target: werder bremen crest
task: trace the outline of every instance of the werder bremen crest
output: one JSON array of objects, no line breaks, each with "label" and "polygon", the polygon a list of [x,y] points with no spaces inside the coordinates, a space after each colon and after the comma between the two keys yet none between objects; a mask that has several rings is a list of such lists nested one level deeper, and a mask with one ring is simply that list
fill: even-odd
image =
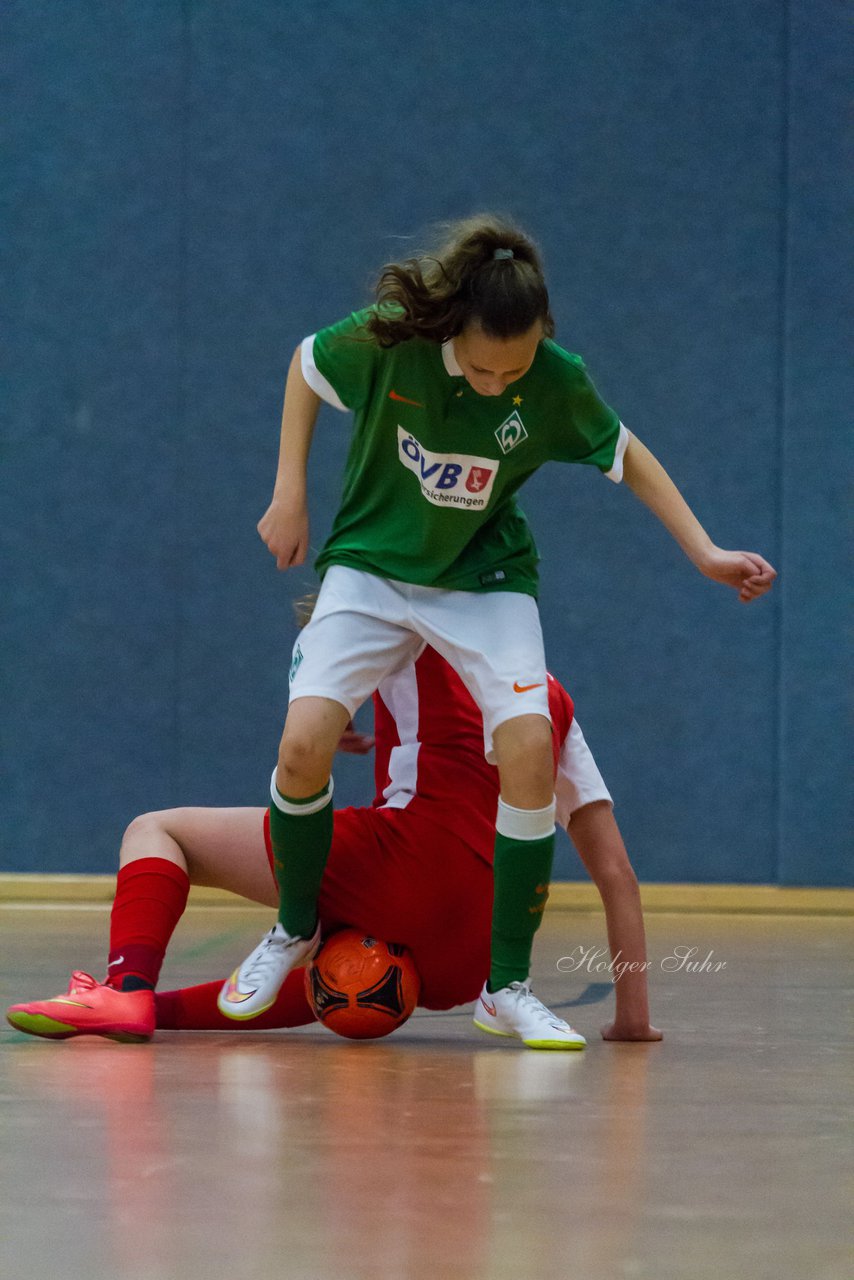
[{"label": "werder bremen crest", "polygon": [[289,685],[293,682],[298,669],[303,660],[303,654],[299,642],[297,642],[293,651],[292,660],[289,672]]},{"label": "werder bremen crest", "polygon": [[494,434],[504,454],[508,453],[524,440],[528,438],[528,434],[517,410],[512,413],[499,427]]}]

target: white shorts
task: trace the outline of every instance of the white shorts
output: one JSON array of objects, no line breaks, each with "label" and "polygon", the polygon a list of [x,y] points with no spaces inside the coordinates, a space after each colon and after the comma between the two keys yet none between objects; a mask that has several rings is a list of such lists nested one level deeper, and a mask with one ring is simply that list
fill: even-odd
[{"label": "white shorts", "polygon": [[290,677],[290,701],[309,696],[325,697],[343,705],[352,717],[387,675],[414,660],[427,642],[456,670],[480,709],[484,722],[484,739],[486,759],[493,761],[492,740],[495,729],[505,721],[528,713],[550,718],[543,639],[536,602],[530,595],[512,592],[480,593],[444,590],[387,580],[359,570],[336,565],[327,570],[311,620],[294,645]]}]

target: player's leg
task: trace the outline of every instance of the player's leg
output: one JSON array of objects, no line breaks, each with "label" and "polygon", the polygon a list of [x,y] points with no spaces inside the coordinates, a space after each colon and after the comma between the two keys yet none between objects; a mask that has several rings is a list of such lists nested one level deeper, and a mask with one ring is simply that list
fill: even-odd
[{"label": "player's leg", "polygon": [[280,898],[278,923],[224,985],[219,1002],[222,1013],[237,1019],[253,1018],[270,1007],[288,971],[308,961],[318,946],[317,905],[320,886],[331,845],[333,825],[331,765],[340,737],[360,705],[388,672],[405,660],[422,641],[405,625],[405,602],[390,584],[371,575],[335,566],[327,573],[311,619],[295,644],[291,668],[289,709],[272,786],[271,837]]},{"label": "player's leg", "polygon": [[542,1049],[578,1049],[584,1047],[586,1039],[546,1008],[532,992],[528,981],[534,939],[548,898],[554,852],[555,808],[553,788],[553,758],[550,722],[535,714],[502,721],[492,731],[501,784],[496,823],[494,875],[495,879],[490,977],[476,1005],[474,1024],[484,1031],[521,1038],[528,1047]]},{"label": "player's leg", "polygon": [[352,715],[350,709],[330,699],[307,695],[291,702],[280,747],[278,766],[271,783],[270,835],[274,859],[274,870],[279,889],[278,920],[248,957],[237,967],[222,988],[217,1002],[222,1015],[238,1021],[257,1018],[272,1007],[289,973],[309,962],[320,942],[317,899],[332,840],[333,822],[331,766],[337,744]]},{"label": "player's leg", "polygon": [[[278,904],[278,891],[270,863],[266,835],[267,811],[259,808],[183,808],[143,816],[130,825],[122,847],[123,869],[147,866],[149,893],[157,892],[157,882],[151,878],[156,856],[185,869],[190,884],[224,889],[244,898],[273,908]],[[154,994],[155,1020],[157,1029],[232,1029],[236,1024],[223,1018],[216,1009],[216,998],[223,980],[214,983]],[[272,1012],[271,1026],[299,1026],[314,1019],[306,1000],[301,972],[283,986]],[[114,944],[123,942],[114,929]],[[136,886],[142,887],[144,880],[136,879]],[[130,952],[126,946],[119,954]]]},{"label": "player's leg", "polygon": [[270,884],[264,842],[262,809],[184,807],[141,815],[130,824],[122,842],[116,894],[111,915],[108,984],[124,990],[156,985],[166,948],[186,903],[190,884],[218,886],[267,905],[275,902],[275,890]]},{"label": "player's leg", "polygon": [[154,1028],[153,992],[168,943],[185,906],[190,883],[216,884],[268,904],[276,898],[268,867],[263,834],[263,810],[183,808],[142,815],[129,824],[122,843],[116,893],[111,914],[107,977],[104,984],[77,970],[66,993],[54,999],[14,1006],[6,1014],[13,1025],[37,1035],[62,1039],[81,1034],[99,1034],[122,1040],[148,1039]]},{"label": "player's leg", "polygon": [[518,1037],[532,1048],[583,1048],[584,1039],[551,1013],[531,994],[528,981],[533,943],[548,893],[554,850],[554,768],[544,647],[534,598],[516,593],[497,592],[490,594],[439,592],[421,602],[423,634],[458,672],[480,708],[484,719],[485,752],[498,764],[501,785],[496,826],[494,865],[495,885],[490,976],[476,1013],[477,1026]]},{"label": "player's leg", "polygon": [[499,769],[500,789],[496,822],[495,857],[495,897],[493,913],[493,952],[488,989],[493,992],[529,978],[533,941],[547,901],[554,851],[554,804],[551,724],[540,715],[526,715],[505,721],[494,729],[493,745]]},{"label": "player's leg", "polygon": [[460,675],[480,709],[484,720],[484,747],[487,757],[498,765],[501,786],[497,813],[494,866],[495,884],[492,961],[488,989],[497,990],[528,979],[533,941],[547,896],[554,850],[554,764],[544,649],[536,602],[526,594],[498,592],[493,594],[437,592],[423,600],[425,634],[433,645]]},{"label": "player's leg", "polygon": [[251,1020],[241,1021],[225,1016],[220,1012],[218,1000],[223,984],[222,978],[188,987],[154,993],[156,1030],[212,1030],[233,1032],[275,1030],[304,1026],[316,1022],[315,1016],[306,996],[304,966],[289,971],[270,1008]]},{"label": "player's leg", "polygon": [[275,886],[271,884],[264,832],[265,809],[258,807],[210,807],[189,806],[140,815],[127,827],[120,850],[120,870],[148,857],[169,861],[183,870],[193,885],[223,888],[265,905],[275,902]]},{"label": "player's leg", "polygon": [[319,885],[331,841],[332,825],[332,763],[338,742],[352,716],[350,710],[337,701],[321,697],[305,696],[291,702],[279,749],[277,769],[271,784],[271,836],[275,858],[275,872],[282,892],[278,920],[293,937],[310,937],[315,931]]},{"label": "player's leg", "polygon": [[[195,839],[185,839],[185,852],[192,883],[224,889],[271,907],[277,907],[279,893],[274,871],[269,832],[269,810],[244,810],[200,811],[225,817],[217,832],[194,826]],[[243,1028],[258,1030],[301,1026],[315,1021],[305,993],[303,968],[299,967],[288,973],[269,1009],[250,1021],[236,1020],[220,1012],[217,1002],[223,987],[223,979],[155,994],[157,1030],[235,1030]],[[243,830],[241,814],[252,814],[252,830]],[[238,861],[231,855],[230,849],[239,846],[242,852]]]}]

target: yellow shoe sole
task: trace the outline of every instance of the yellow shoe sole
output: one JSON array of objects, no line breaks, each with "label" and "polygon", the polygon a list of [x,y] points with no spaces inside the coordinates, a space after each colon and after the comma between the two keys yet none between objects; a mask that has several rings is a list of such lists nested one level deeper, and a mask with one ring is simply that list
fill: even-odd
[{"label": "yellow shoe sole", "polygon": [[585,1041],[575,1043],[563,1041],[539,1040],[526,1040],[514,1033],[502,1031],[484,1024],[473,1018],[474,1025],[479,1029],[492,1035],[508,1038],[520,1039],[525,1046],[537,1050],[554,1050],[563,1051],[582,1050],[587,1046]]}]

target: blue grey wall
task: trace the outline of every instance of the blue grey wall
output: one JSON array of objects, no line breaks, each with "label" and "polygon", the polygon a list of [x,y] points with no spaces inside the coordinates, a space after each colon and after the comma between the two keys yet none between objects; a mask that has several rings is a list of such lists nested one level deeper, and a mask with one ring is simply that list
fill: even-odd
[{"label": "blue grey wall", "polygon": [[[843,8],[830,0],[582,0],[561,5],[550,0],[329,0],[299,4],[269,0],[11,0],[5,37],[12,74],[9,401],[2,442],[3,869],[109,871],[124,824],[138,811],[183,803],[263,803],[285,707],[292,599],[313,583],[309,570],[279,576],[254,530],[272,489],[284,372],[297,340],[367,299],[373,268],[413,245],[405,237],[433,220],[493,207],[519,217],[544,247],[562,344],[583,354],[606,397],[664,462],[717,541],[764,552],[782,572],[774,595],[748,608],[699,576],[634,498],[583,469],[554,468],[535,477],[525,501],[544,555],[542,607],[551,665],[575,693],[581,722],[611,785],[634,861],[644,879],[844,884],[850,811],[841,709],[844,672],[842,544],[845,410],[841,313]],[[323,411],[312,462],[313,544],[320,545],[335,504],[349,421]],[[358,804],[369,795],[368,767],[352,760],[337,771],[339,797]],[[577,874],[566,846],[557,871]]]}]

